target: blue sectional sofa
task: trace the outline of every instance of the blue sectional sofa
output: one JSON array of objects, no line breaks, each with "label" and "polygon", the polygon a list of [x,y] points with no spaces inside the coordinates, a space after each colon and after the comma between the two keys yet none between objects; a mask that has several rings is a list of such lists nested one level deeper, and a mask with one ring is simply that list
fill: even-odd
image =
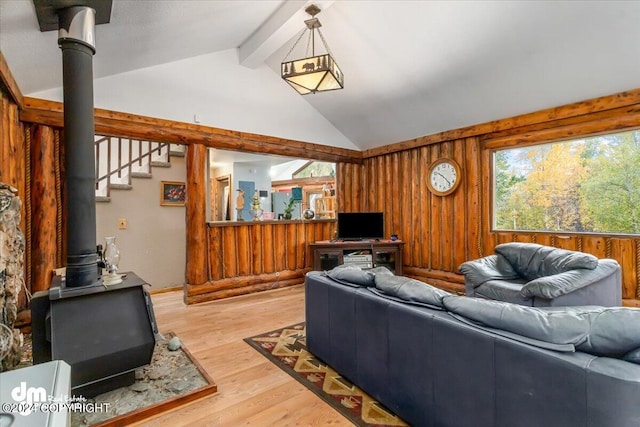
[{"label": "blue sectional sofa", "polygon": [[[315,355],[372,396],[413,426],[587,427],[628,427],[640,425],[640,365],[624,359],[640,361],[640,340],[640,310],[618,309],[604,314],[623,312],[624,330],[607,332],[611,319],[605,325],[596,323],[606,308],[586,307],[569,311],[559,308],[542,309],[452,295],[417,281],[396,276],[389,278],[362,272],[363,280],[351,281],[354,271],[333,278],[322,272],[311,272],[306,275],[305,292],[307,348]],[[508,326],[500,324],[502,318]]]}]

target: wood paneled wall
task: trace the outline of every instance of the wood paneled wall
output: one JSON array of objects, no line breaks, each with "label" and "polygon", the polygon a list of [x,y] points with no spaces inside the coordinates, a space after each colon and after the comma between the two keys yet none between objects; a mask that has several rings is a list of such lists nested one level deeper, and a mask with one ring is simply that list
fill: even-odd
[{"label": "wood paneled wall", "polygon": [[[461,262],[492,253],[495,244],[507,241],[529,241],[580,250],[616,259],[623,267],[623,288],[625,303],[640,306],[640,237],[633,236],[495,232],[491,228],[491,158],[493,150],[597,133],[640,127],[640,88],[621,93],[473,126],[437,133],[360,152],[270,137],[96,109],[96,128],[104,134],[211,147],[307,157],[338,162],[336,184],[339,211],[384,211],[386,234],[397,233],[406,243],[404,247],[405,273],[450,290],[463,292],[463,279],[457,270]],[[314,221],[210,225],[202,234],[202,224],[194,226],[197,251],[191,252],[187,275],[195,282],[185,285],[185,301],[192,303],[300,282],[312,261],[305,243],[332,237],[335,222]],[[42,125],[35,138],[49,140],[52,134],[43,128],[48,126],[56,139],[62,125],[62,104],[22,97],[0,52],[0,86],[2,93],[0,108],[0,180],[17,187],[25,205],[24,229],[27,235],[27,245],[31,245],[31,214],[42,201],[31,198],[32,154],[34,150],[50,158],[47,144],[31,147],[35,125]],[[444,197],[431,196],[425,184],[429,164],[440,157],[452,157],[463,167],[463,181],[454,194]],[[64,254],[60,227],[56,226],[56,259],[58,264]],[[62,195],[56,195],[56,222],[60,219],[63,206]],[[32,250],[27,249],[27,278],[30,274]],[[200,210],[192,209],[193,224],[201,217]],[[52,258],[49,254],[41,272],[48,270]],[[43,165],[43,177],[50,173],[50,165]],[[194,173],[192,186],[202,179]],[[61,179],[64,171],[55,171],[56,176]],[[202,246],[203,234],[208,242]],[[192,198],[188,203],[200,203]],[[197,272],[201,267],[208,273]]]},{"label": "wood paneled wall", "polygon": [[[435,285],[455,291],[463,291],[463,278],[456,273],[460,264],[466,260],[479,257],[481,251],[477,244],[480,225],[478,219],[482,190],[478,183],[480,141],[477,137],[469,137],[410,149],[365,159],[363,165],[339,163],[337,172],[338,184],[338,205],[340,211],[381,211],[385,213],[385,237],[396,234],[405,242],[403,257],[405,275],[426,279]],[[429,165],[435,160],[442,157],[454,158],[463,169],[463,180],[455,193],[446,197],[433,196],[426,186]]]},{"label": "wood paneled wall", "polygon": [[312,268],[313,258],[306,242],[330,239],[335,229],[335,220],[313,220],[311,221],[265,221],[255,222],[209,223],[207,231],[207,281],[203,283],[186,285],[185,303],[189,304],[253,292],[298,284],[303,282],[305,273]]},{"label": "wood paneled wall", "polygon": [[[496,244],[514,241],[532,242],[591,253],[601,258],[614,258],[622,267],[624,304],[640,306],[640,236],[621,235],[533,232],[499,232],[492,229],[492,158],[495,150],[640,127],[640,89],[609,96],[462,129],[455,130],[394,144],[365,152],[363,164],[340,163],[337,169],[338,191],[338,206],[340,211],[381,211],[385,213],[385,228],[387,236],[394,233],[406,242],[403,253],[405,274],[452,291],[464,293],[464,280],[458,269],[462,262],[491,254]],[[463,170],[463,181],[454,194],[442,197],[432,195],[426,187],[428,168],[432,161],[443,157],[454,158]]]},{"label": "wood paneled wall", "polygon": [[31,257],[31,272],[30,291],[35,292],[49,289],[54,269],[66,265],[66,260],[63,256],[64,250],[63,233],[66,226],[63,217],[64,209],[62,191],[64,185],[62,176],[60,151],[61,145],[58,131],[47,126],[31,125],[27,137],[31,150],[31,205],[35,207],[31,212],[32,225],[30,239],[32,244]]},{"label": "wood paneled wall", "polygon": [[1,122],[0,133],[2,144],[0,144],[0,182],[8,184],[18,189],[18,196],[24,201],[27,183],[26,176],[27,170],[26,163],[28,154],[26,149],[23,126],[19,119],[19,114],[18,105],[12,100],[8,94],[2,91],[0,101],[0,118]]},{"label": "wood paneled wall", "polygon": [[[31,256],[31,243],[28,237],[31,226],[30,209],[30,185],[29,177],[30,155],[29,148],[25,140],[24,126],[19,120],[19,106],[5,86],[0,85],[0,181],[17,189],[17,194],[23,205],[21,216],[20,228],[25,235],[25,247],[24,278],[28,290],[30,283]],[[27,304],[26,292],[24,290],[20,293],[18,310],[25,308]],[[0,64],[3,60],[0,54]]]}]

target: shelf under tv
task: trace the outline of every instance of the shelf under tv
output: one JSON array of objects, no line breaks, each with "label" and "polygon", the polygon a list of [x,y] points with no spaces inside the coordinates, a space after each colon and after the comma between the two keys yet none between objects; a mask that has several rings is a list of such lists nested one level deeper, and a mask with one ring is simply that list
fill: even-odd
[{"label": "shelf under tv", "polygon": [[325,271],[345,263],[345,256],[349,259],[349,254],[360,251],[367,250],[371,255],[371,267],[383,266],[388,268],[397,275],[402,275],[402,250],[404,242],[398,240],[394,241],[388,240],[364,240],[354,241],[338,240],[332,241],[327,240],[323,241],[318,241],[309,245],[313,253],[314,265],[314,270]]}]

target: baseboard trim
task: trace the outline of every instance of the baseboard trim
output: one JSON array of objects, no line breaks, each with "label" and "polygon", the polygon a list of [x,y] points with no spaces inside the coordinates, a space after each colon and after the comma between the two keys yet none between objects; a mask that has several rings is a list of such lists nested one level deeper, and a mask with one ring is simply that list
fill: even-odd
[{"label": "baseboard trim", "polygon": [[177,291],[181,291],[183,290],[183,286],[174,286],[170,287],[167,287],[155,289],[150,289],[149,292],[151,294],[158,294],[172,292]]}]

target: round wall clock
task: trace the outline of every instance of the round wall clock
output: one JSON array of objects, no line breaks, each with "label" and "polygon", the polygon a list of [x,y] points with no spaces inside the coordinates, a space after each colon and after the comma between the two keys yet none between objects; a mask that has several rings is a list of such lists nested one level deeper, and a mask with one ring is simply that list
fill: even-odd
[{"label": "round wall clock", "polygon": [[430,191],[439,196],[444,196],[452,193],[459,185],[462,178],[460,166],[452,159],[443,158],[435,161],[429,166],[428,181],[427,185]]}]

